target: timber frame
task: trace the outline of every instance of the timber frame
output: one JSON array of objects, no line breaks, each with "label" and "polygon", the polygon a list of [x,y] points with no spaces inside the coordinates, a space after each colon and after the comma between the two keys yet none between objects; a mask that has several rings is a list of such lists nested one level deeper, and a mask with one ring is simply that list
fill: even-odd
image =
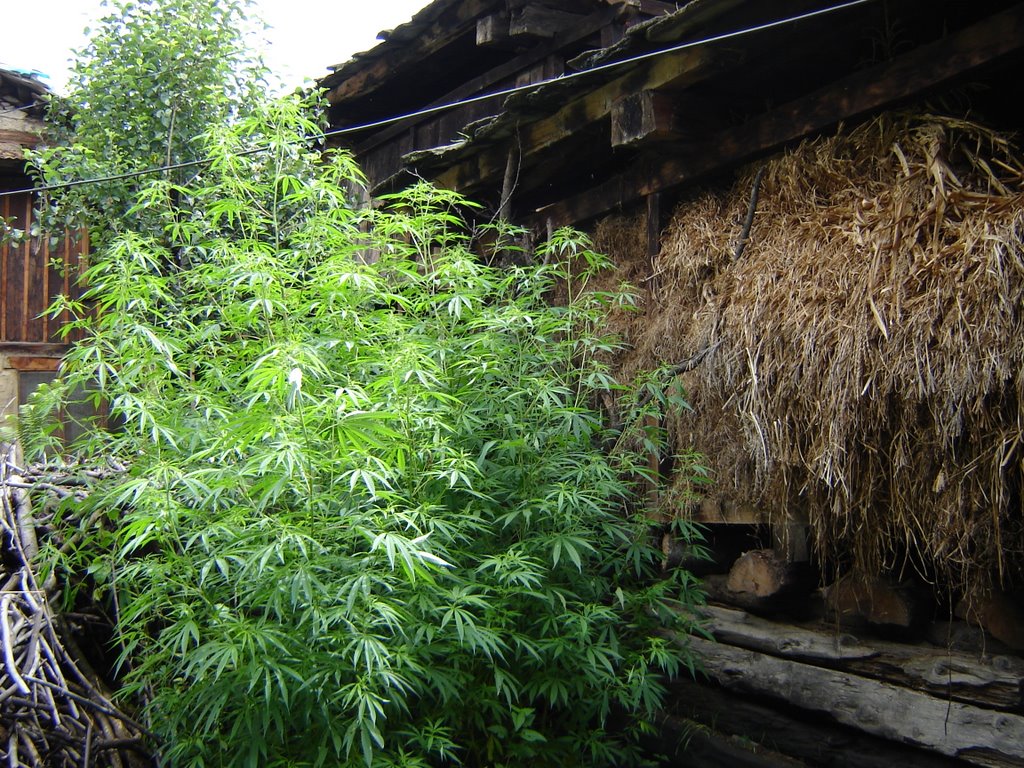
[{"label": "timber frame", "polygon": [[[685,3],[621,0],[436,0],[370,51],[338,67],[320,83],[327,91],[332,129],[353,126],[531,83],[547,83],[529,91],[483,99],[454,109],[408,119],[344,137],[366,170],[374,195],[425,178],[498,208],[510,157],[515,157],[515,188],[505,206],[514,221],[536,226],[582,224],[606,213],[642,204],[657,212],[657,197],[719,174],[801,138],[898,105],[983,82],[990,92],[971,94],[983,110],[997,102],[1023,104],[1021,80],[1012,74],[1024,47],[1024,5],[1005,2],[970,4],[916,0],[875,0],[818,16],[808,14],[834,4],[816,0],[783,0],[769,4],[740,0],[695,0]],[[725,37],[659,56],[655,52],[685,43]],[[773,26],[778,20],[802,16],[804,20]],[[768,27],[732,38],[724,35],[760,27]]]}]

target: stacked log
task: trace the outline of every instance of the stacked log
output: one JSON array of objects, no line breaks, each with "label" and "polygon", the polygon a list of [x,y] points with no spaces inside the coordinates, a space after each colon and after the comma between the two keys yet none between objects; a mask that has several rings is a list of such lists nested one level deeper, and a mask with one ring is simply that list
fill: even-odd
[{"label": "stacked log", "polygon": [[[813,760],[812,764],[849,765],[941,765],[954,760],[981,766],[1024,766],[1024,659],[1008,656],[980,656],[951,650],[859,637],[826,624],[796,625],[770,621],[736,609],[707,606],[706,625],[718,642],[692,637],[685,640],[702,658],[704,676],[714,687],[699,686],[685,695],[696,711],[726,696],[731,702],[771,710],[777,719],[785,710],[800,728],[765,727],[771,719],[749,728],[748,739],[769,739],[769,746],[787,754]],[[804,743],[811,733],[805,726],[809,719],[819,723],[819,727],[839,735],[859,732],[869,738],[881,763],[863,760],[851,751],[843,760],[811,756],[815,749]],[[734,729],[743,718],[730,719]]]}]

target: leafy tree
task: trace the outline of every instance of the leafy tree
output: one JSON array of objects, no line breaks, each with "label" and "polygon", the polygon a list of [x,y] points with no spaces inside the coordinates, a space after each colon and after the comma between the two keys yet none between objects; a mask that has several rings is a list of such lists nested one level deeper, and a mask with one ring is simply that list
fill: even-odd
[{"label": "leafy tree", "polygon": [[[48,118],[52,146],[34,155],[32,165],[43,184],[130,174],[155,167],[191,161],[201,156],[202,147],[196,140],[212,126],[232,119],[259,99],[266,74],[261,61],[250,53],[249,39],[255,31],[247,20],[250,0],[109,0],[110,12],[99,23],[73,69],[69,96],[51,100]],[[42,225],[59,232],[66,225],[86,225],[94,244],[104,244],[112,232],[123,230],[131,221],[137,179],[129,177],[75,187],[55,193]],[[192,167],[166,173],[169,180],[183,181],[196,172]]]},{"label": "leafy tree", "polygon": [[[63,449],[45,433],[55,410],[82,391],[107,404],[116,430],[92,426],[74,450],[84,456],[118,457],[130,471],[98,484],[85,502],[68,501],[57,524],[80,534],[74,550],[48,555],[71,586],[87,583],[115,609],[124,697],[140,702],[168,760],[179,765],[554,766],[628,765],[643,762],[637,742],[662,700],[665,678],[694,663],[687,649],[660,631],[692,629],[687,610],[700,596],[685,571],[659,581],[660,552],[650,546],[637,490],[649,483],[647,455],[626,446],[658,443],[657,430],[619,441],[592,407],[598,393],[616,387],[601,360],[615,345],[599,332],[607,309],[631,301],[628,293],[595,291],[588,281],[606,264],[580,234],[563,230],[541,248],[541,265],[497,271],[478,258],[459,212],[472,207],[456,195],[419,184],[374,212],[353,207],[348,192],[361,178],[349,155],[319,151],[315,104],[293,96],[217,122],[188,147],[210,161],[186,178],[159,177],[115,193],[131,208],[110,218],[87,273],[85,303],[65,302],[87,335],[67,356],[55,386],[43,388],[25,413],[26,449],[52,453]],[[72,150],[44,155],[54,179],[80,171]],[[104,523],[81,532],[87,518]],[[640,411],[627,424],[647,423]]]}]

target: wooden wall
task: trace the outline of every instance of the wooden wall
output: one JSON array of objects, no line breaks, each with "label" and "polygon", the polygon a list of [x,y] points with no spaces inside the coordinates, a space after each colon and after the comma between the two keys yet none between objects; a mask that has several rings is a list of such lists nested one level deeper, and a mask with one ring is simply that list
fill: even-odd
[{"label": "wooden wall", "polygon": [[[88,248],[87,237],[65,237],[53,246],[47,237],[27,237],[17,243],[6,241],[0,243],[0,346],[15,345],[23,349],[38,345],[61,344],[60,329],[68,319],[67,315],[55,318],[49,316],[45,311],[57,295],[80,296],[81,290],[76,281],[80,264]],[[30,232],[34,223],[33,201],[30,194],[0,197],[0,216],[15,229]]]}]

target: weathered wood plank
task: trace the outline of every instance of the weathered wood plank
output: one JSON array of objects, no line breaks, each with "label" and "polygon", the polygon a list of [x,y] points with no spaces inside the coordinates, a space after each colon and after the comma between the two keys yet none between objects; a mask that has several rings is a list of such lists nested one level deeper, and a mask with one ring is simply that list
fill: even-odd
[{"label": "weathered wood plank", "polygon": [[51,301],[48,291],[47,271],[49,264],[49,238],[43,235],[34,239],[28,251],[28,280],[26,302],[22,309],[24,314],[26,334],[24,340],[44,343],[47,339],[45,312]]},{"label": "weathered wood plank", "polygon": [[871,678],[904,684],[937,696],[985,707],[1020,711],[1024,706],[1024,660],[1008,656],[982,656],[925,646],[861,638],[832,628],[800,626],[763,619],[741,610],[709,605],[702,609],[709,630],[723,643],[780,657],[848,671]]},{"label": "weathered wood plank", "polygon": [[538,227],[550,220],[557,225],[578,223],[636,201],[645,196],[683,184],[828,127],[922,93],[1024,48],[1024,6],[1019,4],[948,37],[920,47],[889,62],[860,71],[735,128],[721,130],[700,154],[665,158],[663,154],[653,156],[597,186],[562,201],[540,208],[530,220]]},{"label": "weathered wood plank", "polygon": [[876,657],[880,652],[876,649],[864,644],[853,635],[844,633],[829,634],[756,617],[744,611],[709,605],[701,609],[701,613],[706,619],[708,628],[720,642],[787,658],[818,661],[841,661]]},{"label": "weathered wood plank", "polygon": [[27,356],[10,356],[7,360],[9,367],[18,371],[33,372],[37,372],[41,371],[45,372],[58,371],[61,360],[59,357]]},{"label": "weathered wood plank", "polygon": [[[800,765],[825,766],[832,768],[953,768],[965,765],[962,761],[869,735],[849,727],[808,717],[804,713],[781,706],[774,700],[762,701],[748,695],[739,696],[717,687],[682,678],[672,682],[670,688],[671,712],[660,727],[667,735],[684,730],[686,723],[675,719],[681,717],[721,733],[737,737],[759,752],[761,745],[801,761]],[[713,759],[715,755],[706,749],[698,751],[692,764],[690,751],[684,749],[677,765],[700,766],[704,757]],[[732,768],[731,755],[726,754],[717,762],[706,762],[716,768]]]},{"label": "weathered wood plank", "polygon": [[[3,304],[0,308],[0,340],[8,339],[7,330],[7,315],[6,310],[8,291],[8,266],[12,256],[12,245],[9,240],[0,238],[0,296]],[[8,196],[0,199],[0,217],[6,222],[11,216],[10,206],[12,198]]]},{"label": "weathered wood plank", "polygon": [[[25,303],[28,289],[27,270],[30,247],[30,241],[27,237],[17,244],[11,243],[8,249],[8,257],[6,263],[6,276],[2,310],[5,318],[5,331],[4,340],[19,342],[28,341],[25,337],[26,330],[23,325]],[[9,215],[13,227],[27,232],[31,226],[31,201],[28,195],[22,196],[11,197],[11,202]]]},{"label": "weathered wood plank", "polygon": [[701,657],[704,674],[727,689],[770,697],[804,709],[828,714],[835,721],[896,742],[911,744],[979,765],[1023,765],[1024,717],[937,698],[929,695],[845,672],[820,667],[689,636],[687,643]]},{"label": "weathered wood plank", "polygon": [[23,355],[27,356],[34,355],[56,356],[66,353],[70,346],[69,344],[43,343],[29,343],[6,341],[0,341],[0,354]]}]

